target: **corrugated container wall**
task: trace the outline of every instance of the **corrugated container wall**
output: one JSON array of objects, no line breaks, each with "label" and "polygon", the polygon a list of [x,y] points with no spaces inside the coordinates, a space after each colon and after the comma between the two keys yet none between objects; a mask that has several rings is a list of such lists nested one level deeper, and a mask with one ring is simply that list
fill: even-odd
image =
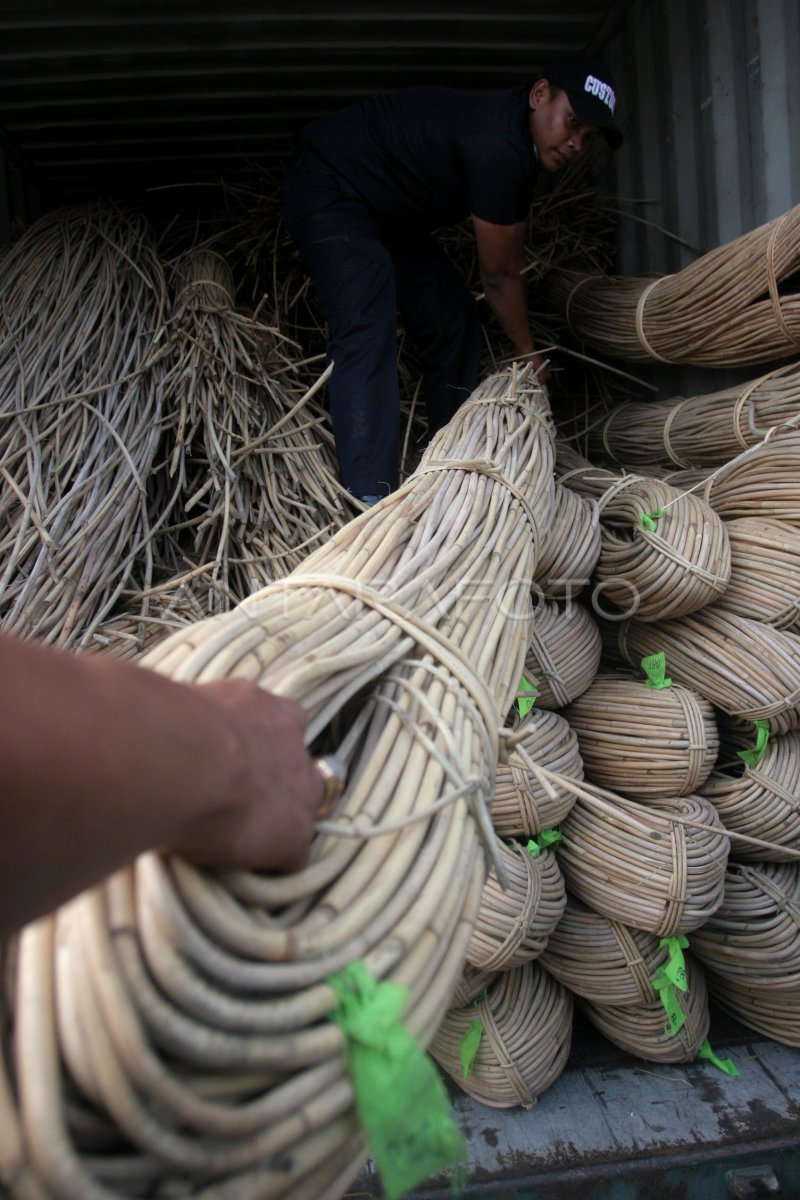
[{"label": "corrugated container wall", "polygon": [[698,256],[782,214],[800,200],[800,5],[797,0],[633,0],[606,49],[618,83],[627,137],[616,163],[616,188],[622,211],[619,269],[622,274],[675,272]]}]

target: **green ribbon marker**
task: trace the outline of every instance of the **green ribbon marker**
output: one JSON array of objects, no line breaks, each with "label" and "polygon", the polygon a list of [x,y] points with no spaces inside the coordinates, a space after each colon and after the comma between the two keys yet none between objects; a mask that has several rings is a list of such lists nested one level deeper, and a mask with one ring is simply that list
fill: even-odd
[{"label": "green ribbon marker", "polygon": [[662,507],[648,513],[639,513],[640,524],[649,531],[655,532],[657,520],[666,514],[666,508]]},{"label": "green ribbon marker", "polygon": [[431,1174],[466,1160],[465,1142],[450,1114],[450,1104],[441,1078],[433,1063],[400,1021],[408,996],[407,989],[387,981],[377,982],[360,960],[328,978],[339,1003],[331,1018],[345,1035],[343,1054],[354,1089],[358,1113],[372,1153],[382,1177],[386,1200],[398,1200]]},{"label": "green ribbon marker", "polygon": [[562,839],[561,831],[551,828],[542,830],[538,836],[538,841],[533,839],[529,839],[525,848],[530,855],[535,858],[541,851],[559,843]]},{"label": "green ribbon marker", "polygon": [[536,689],[533,683],[523,674],[520,678],[517,690],[518,694],[516,702],[516,708],[519,716],[523,718],[530,712],[534,705],[536,698]]},{"label": "green ribbon marker", "polygon": [[689,945],[688,938],[682,935],[662,938],[659,943],[660,947],[668,947],[669,953],[669,960],[659,971],[655,978],[659,978],[662,972],[667,981],[671,983],[682,992],[688,992],[687,970],[683,952]]},{"label": "green ribbon marker", "polygon": [[459,1053],[463,1079],[467,1080],[479,1048],[484,1028],[483,1022],[479,1019],[474,1019],[459,1043]]},{"label": "green ribbon marker", "polygon": [[644,657],[641,661],[641,667],[646,676],[645,686],[654,689],[662,689],[672,685],[672,680],[665,675],[666,667],[666,660],[664,651]]},{"label": "green ribbon marker", "polygon": [[685,1023],[686,1017],[678,1002],[675,985],[665,977],[660,979],[660,973],[654,978],[653,985],[658,993],[667,1017],[667,1022],[665,1026],[665,1032],[672,1036],[676,1035]]},{"label": "green ribbon marker", "polygon": [[708,1061],[714,1065],[723,1072],[731,1077],[735,1078],[740,1076],[740,1071],[731,1059],[720,1059],[713,1051],[707,1039],[699,1048],[697,1058]]},{"label": "green ribbon marker", "polygon": [[765,752],[769,736],[769,724],[768,720],[758,719],[754,722],[756,729],[756,743],[754,748],[738,751],[737,755],[744,761],[747,766],[756,767],[761,760]]}]

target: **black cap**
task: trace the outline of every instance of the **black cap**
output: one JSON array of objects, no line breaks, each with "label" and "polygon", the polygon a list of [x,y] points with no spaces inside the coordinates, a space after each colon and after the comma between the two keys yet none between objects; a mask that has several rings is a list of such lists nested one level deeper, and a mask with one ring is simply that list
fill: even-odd
[{"label": "black cap", "polygon": [[599,127],[608,144],[615,150],[623,143],[623,135],[614,122],[616,96],[613,78],[605,64],[599,58],[581,55],[574,55],[556,60],[542,70],[540,77],[566,92],[574,112],[584,122]]}]

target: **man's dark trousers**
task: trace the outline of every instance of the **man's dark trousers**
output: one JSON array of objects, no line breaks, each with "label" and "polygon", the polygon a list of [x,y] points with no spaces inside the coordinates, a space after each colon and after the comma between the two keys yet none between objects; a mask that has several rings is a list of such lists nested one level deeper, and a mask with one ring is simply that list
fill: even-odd
[{"label": "man's dark trousers", "polygon": [[285,223],[310,273],[328,324],[327,353],[334,366],[327,390],[343,485],[357,496],[383,496],[398,486],[400,404],[397,371],[397,310],[421,361],[428,426],[431,433],[445,424],[478,383],[481,342],[478,308],[458,271],[427,231],[383,222],[333,170],[312,152],[301,152],[295,165],[288,170],[284,182],[283,205]]}]

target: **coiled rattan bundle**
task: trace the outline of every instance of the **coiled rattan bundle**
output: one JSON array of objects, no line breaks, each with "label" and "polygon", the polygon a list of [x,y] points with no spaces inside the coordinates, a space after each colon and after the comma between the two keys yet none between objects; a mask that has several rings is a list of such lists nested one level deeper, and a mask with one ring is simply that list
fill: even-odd
[{"label": "coiled rattan bundle", "polygon": [[800,1004],[795,996],[786,1000],[781,994],[752,993],[742,984],[732,984],[707,968],[705,974],[711,997],[718,1006],[746,1026],[767,1037],[794,1048],[800,1049]]},{"label": "coiled rattan bundle", "polygon": [[687,795],[698,790],[714,767],[719,749],[719,738],[712,705],[697,693],[678,684],[659,689],[647,687],[644,680],[600,673],[585,692],[569,706],[564,715],[577,736],[586,774],[594,783],[643,801],[652,797]]},{"label": "coiled rattan bundle", "polygon": [[[552,710],[534,708],[506,738],[506,751],[496,771],[492,821],[496,832],[503,837],[532,837],[543,829],[559,825],[576,801],[573,793],[559,783],[560,776],[579,781],[583,779],[583,766],[576,736],[565,719]],[[543,777],[540,767],[546,768],[553,776]]]},{"label": "coiled rattan bundle", "polygon": [[536,691],[536,705],[544,709],[558,709],[568,704],[588,687],[597,671],[602,651],[602,640],[596,622],[589,611],[578,602],[538,601],[534,607],[533,630],[524,663],[524,674]]},{"label": "coiled rattan bundle", "polygon": [[[570,993],[535,962],[499,974],[486,996],[473,1005],[447,1012],[430,1046],[430,1052],[439,1064],[468,1094],[484,1104],[495,1107],[532,1107],[541,1095],[561,1074],[569,1054],[572,1033],[573,1001]],[[460,1059],[460,1043],[475,1019],[483,1024],[483,1033],[469,1076],[464,1080]]]},{"label": "coiled rattan bundle", "polygon": [[718,910],[692,938],[692,949],[699,959],[716,977],[718,991],[721,979],[751,995],[760,995],[800,1007],[800,863],[763,863],[754,864],[731,863],[726,876],[724,898]]},{"label": "coiled rattan bundle", "polygon": [[742,385],[729,387],[713,393],[653,402],[627,402],[616,405],[603,420],[588,430],[590,451],[634,471],[651,471],[655,463],[683,468],[716,467],[727,463],[748,447],[760,443],[772,428],[800,413],[800,364],[794,362]]},{"label": "coiled rattan bundle", "polygon": [[567,486],[598,500],[601,526],[601,550],[595,572],[595,595],[602,595],[604,606],[647,621],[679,616],[702,608],[724,592],[730,575],[730,548],[724,523],[704,500],[651,477],[625,476],[594,468],[574,471],[563,478]]},{"label": "coiled rattan bundle", "polygon": [[635,361],[649,360],[727,366],[768,362],[796,354],[800,338],[800,297],[793,291],[781,295],[779,284],[800,268],[800,204],[779,217],[706,254],[677,273],[654,278],[605,277],[566,270],[553,271],[548,278],[548,295],[560,307],[570,328],[579,339],[609,355]]},{"label": "coiled rattan bundle", "polygon": [[628,1006],[649,1004],[653,995],[652,978],[667,959],[669,952],[657,936],[610,919],[586,906],[574,896],[568,895],[564,914],[549,939],[540,961],[551,974],[578,996],[598,1004]]},{"label": "coiled rattan bundle", "polygon": [[481,897],[477,919],[467,951],[467,961],[478,970],[489,972],[511,969],[536,958],[542,953],[549,936],[561,917],[566,903],[565,884],[553,850],[543,849],[533,856],[522,843],[515,842],[508,846],[499,837],[496,842],[506,878],[506,886],[502,887],[495,869],[490,871]]},{"label": "coiled rattan bundle", "polygon": [[449,1007],[454,1008],[464,1007],[470,1004],[475,1000],[492,985],[497,977],[498,972],[488,972],[479,970],[465,962],[461,976],[457,983],[452,995]]},{"label": "coiled rattan bundle", "polygon": [[800,429],[781,429],[766,438],[764,442],[746,451],[710,476],[703,492],[704,499],[725,520],[751,516],[779,519],[795,526],[800,526]]},{"label": "coiled rattan bundle", "polygon": [[698,796],[653,800],[646,806],[589,784],[573,785],[578,800],[562,826],[563,841],[559,844],[559,862],[569,891],[594,910],[624,924],[665,937],[689,932],[705,922],[721,903],[730,842],[711,803]]},{"label": "coiled rattan bundle", "polygon": [[759,763],[752,765],[737,759],[736,764],[713,772],[699,791],[713,803],[726,830],[754,841],[732,839],[731,857],[737,860],[779,862],[793,859],[800,851],[800,733],[792,731],[769,739]]},{"label": "coiled rattan bundle", "polygon": [[555,490],[555,507],[552,525],[544,546],[534,582],[545,598],[561,598],[574,597],[589,583],[600,553],[600,528],[597,501],[581,496],[574,490],[557,483]]},{"label": "coiled rattan bundle", "polygon": [[779,520],[748,517],[726,521],[731,551],[731,574],[727,589],[716,603],[719,610],[726,611],[797,633],[800,629],[800,528]]},{"label": "coiled rattan bundle", "polygon": [[627,1052],[648,1061],[667,1064],[692,1061],[707,1038],[710,1024],[707,986],[702,968],[687,954],[685,959],[688,988],[686,992],[675,989],[674,994],[678,1006],[685,1018],[680,1028],[674,1033],[665,1018],[665,1010],[659,997],[654,993],[647,1003],[629,1007],[597,1004],[586,1000],[580,1000],[580,1008],[595,1027],[612,1042]]},{"label": "coiled rattan bundle", "polygon": [[699,613],[652,624],[632,619],[618,623],[614,640],[618,651],[628,666],[637,668],[644,656],[665,652],[667,675],[675,681],[693,689],[726,714],[748,721],[768,720],[772,732],[781,733],[800,728],[800,636],[722,611],[713,606]]},{"label": "coiled rattan bundle", "polygon": [[22,934],[15,982],[14,1036],[0,1070],[0,1172],[55,1200],[179,1190],[210,1200],[338,1196],[342,1179],[354,1175],[366,1152],[343,1059],[343,1031],[329,1019],[337,1002],[328,977],[359,959],[370,974],[408,988],[403,1023],[425,1046],[434,1034],[460,976],[487,871],[486,848],[494,847],[488,816],[502,717],[513,704],[527,643],[529,599],[518,580],[530,578],[552,507],[553,455],[547,402],[539,387],[512,372],[487,381],[433,440],[417,472],[400,490],[341,530],[291,575],[224,614],[178,632],[149,654],[147,666],[184,682],[244,675],[305,705],[312,749],[339,753],[349,782],[331,819],[318,825],[310,864],[297,874],[207,873],[152,853]]}]

